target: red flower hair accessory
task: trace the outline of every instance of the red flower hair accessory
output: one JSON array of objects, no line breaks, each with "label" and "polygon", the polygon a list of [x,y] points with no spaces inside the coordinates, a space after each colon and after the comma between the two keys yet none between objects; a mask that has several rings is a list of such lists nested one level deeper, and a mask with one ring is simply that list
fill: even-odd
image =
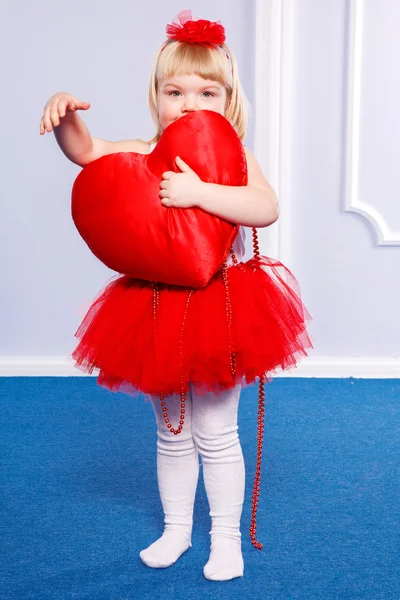
[{"label": "red flower hair accessory", "polygon": [[226,38],[224,27],[218,22],[213,22],[201,19],[196,21],[193,20],[191,10],[183,10],[175,17],[172,23],[166,26],[166,31],[168,39],[173,39],[179,41],[193,44],[194,43],[206,45],[210,44],[215,45],[223,44]]}]

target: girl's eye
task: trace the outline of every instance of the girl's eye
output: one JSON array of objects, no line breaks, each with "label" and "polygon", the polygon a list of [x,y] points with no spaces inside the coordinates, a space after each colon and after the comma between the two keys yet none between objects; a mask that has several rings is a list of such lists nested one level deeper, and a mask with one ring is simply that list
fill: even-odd
[{"label": "girl's eye", "polygon": [[[169,92],[169,95],[175,97],[179,96],[181,93],[181,92],[177,90],[174,90]],[[213,92],[206,91],[202,93],[207,97],[212,97],[216,94],[211,93]]]}]

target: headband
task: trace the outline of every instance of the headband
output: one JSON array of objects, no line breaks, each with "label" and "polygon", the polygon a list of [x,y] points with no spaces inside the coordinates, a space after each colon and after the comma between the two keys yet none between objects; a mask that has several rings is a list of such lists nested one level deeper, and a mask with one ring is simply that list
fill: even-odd
[{"label": "headband", "polygon": [[166,26],[166,31],[168,39],[192,44],[213,45],[220,45],[224,43],[226,38],[224,28],[219,21],[213,22],[206,20],[193,20],[191,10],[182,10],[173,20],[172,23]]}]

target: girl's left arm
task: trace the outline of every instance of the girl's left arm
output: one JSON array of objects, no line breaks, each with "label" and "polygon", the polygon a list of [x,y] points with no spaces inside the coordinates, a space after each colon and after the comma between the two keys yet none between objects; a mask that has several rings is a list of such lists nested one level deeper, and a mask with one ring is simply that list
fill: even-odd
[{"label": "girl's left arm", "polygon": [[251,227],[265,227],[275,222],[279,215],[278,201],[275,192],[264,176],[256,159],[251,151],[245,146],[248,170],[248,186],[227,186],[213,183],[203,182],[200,178],[180,157],[176,157],[176,164],[180,171],[179,173],[170,171],[163,173],[159,192],[162,204],[167,207],[187,208],[196,207],[234,223]]},{"label": "girl's left arm", "polygon": [[279,216],[279,209],[278,200],[275,192],[265,177],[255,156],[246,146],[245,148],[248,170],[248,186],[227,186],[202,182],[202,187],[197,206],[202,209],[234,223],[250,227],[265,227],[275,222]]}]

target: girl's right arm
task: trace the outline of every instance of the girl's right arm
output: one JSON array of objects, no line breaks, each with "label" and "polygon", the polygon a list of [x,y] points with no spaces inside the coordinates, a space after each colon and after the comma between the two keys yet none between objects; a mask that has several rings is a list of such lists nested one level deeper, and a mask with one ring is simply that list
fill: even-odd
[{"label": "girl's right arm", "polygon": [[46,131],[51,132],[54,126],[54,134],[58,144],[65,155],[73,162],[83,167],[91,162],[104,155],[120,152],[131,152],[148,153],[148,144],[139,140],[124,140],[116,142],[112,142],[91,136],[88,129],[76,111],[89,109],[90,104],[79,100],[70,94],[62,92],[52,96],[46,104],[40,124],[40,134],[44,135]]}]

